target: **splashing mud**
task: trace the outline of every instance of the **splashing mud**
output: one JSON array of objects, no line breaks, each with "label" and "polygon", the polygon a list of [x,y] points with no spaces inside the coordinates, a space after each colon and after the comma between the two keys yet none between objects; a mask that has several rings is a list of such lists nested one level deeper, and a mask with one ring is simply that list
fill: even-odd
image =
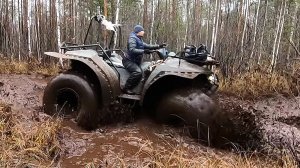
[{"label": "splashing mud", "polygon": [[[221,155],[228,155],[227,151],[213,149],[203,146],[187,136],[187,132],[185,128],[177,128],[159,125],[148,119],[139,119],[133,123],[112,125],[100,128],[91,132],[84,131],[77,127],[75,122],[71,120],[65,120],[63,124],[61,143],[63,147],[63,154],[57,166],[64,167],[72,167],[76,166],[81,167],[89,163],[94,163],[97,165],[115,167],[123,163],[136,167],[151,162],[154,151],[166,151],[176,149],[184,150],[187,158],[191,157],[204,151],[215,151]],[[278,97],[255,102],[249,101],[243,101],[235,98],[219,96],[218,98],[221,114],[218,119],[220,148],[229,145],[233,145],[240,150],[247,148],[260,149],[266,152],[273,152],[275,156],[279,149],[286,149],[297,159],[300,152],[300,119],[300,98],[287,99],[283,97]],[[1,75],[0,82],[0,101],[11,105],[15,111],[22,111],[27,118],[28,122],[33,119],[36,119],[47,116],[42,113],[42,99],[43,91],[49,79],[38,75]]]},{"label": "splashing mud", "polygon": [[300,98],[292,98],[288,99],[283,97],[278,96],[278,97],[256,102],[246,102],[233,98],[222,98],[219,100],[222,108],[227,115],[221,115],[222,117],[227,116],[221,123],[224,128],[221,135],[232,142],[235,142],[245,148],[259,149],[269,154],[273,154],[277,156],[282,155],[283,152],[290,153],[299,164],[300,152],[300,132],[299,128],[300,104]]}]

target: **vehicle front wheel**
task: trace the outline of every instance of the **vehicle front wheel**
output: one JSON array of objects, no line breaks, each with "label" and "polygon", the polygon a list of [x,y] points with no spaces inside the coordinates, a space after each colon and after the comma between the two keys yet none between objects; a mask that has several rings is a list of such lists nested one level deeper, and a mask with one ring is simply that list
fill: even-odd
[{"label": "vehicle front wheel", "polygon": [[163,96],[158,104],[156,112],[156,116],[158,120],[163,122],[178,121],[182,121],[187,126],[192,137],[202,141],[205,143],[210,144],[216,136],[217,129],[215,122],[218,112],[214,101],[208,96],[199,89],[195,88],[184,88],[180,89],[176,89],[168,93]]},{"label": "vehicle front wheel", "polygon": [[54,116],[61,116],[71,118],[75,118],[78,125],[88,130],[93,129],[97,126],[98,122],[98,104],[99,104],[97,96],[89,81],[83,76],[76,73],[70,72],[68,73],[63,73],[59,75],[50,81],[45,89],[43,99],[44,112],[49,115]]}]

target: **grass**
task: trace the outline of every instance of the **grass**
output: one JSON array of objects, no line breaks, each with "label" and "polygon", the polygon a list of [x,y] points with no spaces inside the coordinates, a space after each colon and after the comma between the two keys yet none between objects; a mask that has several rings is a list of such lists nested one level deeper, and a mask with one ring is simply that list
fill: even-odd
[{"label": "grass", "polygon": [[224,79],[221,81],[219,91],[228,95],[248,99],[257,99],[267,97],[275,96],[281,94],[287,96],[294,96],[299,94],[300,87],[299,84],[300,78],[296,76],[298,73],[292,74],[288,74],[276,72],[272,73],[259,72],[255,71],[253,72],[249,72],[242,74],[238,75],[231,79]]},{"label": "grass", "polygon": [[61,150],[58,136],[60,131],[60,120],[46,119],[48,120],[37,122],[39,121],[30,121],[22,119],[22,116],[13,113],[9,107],[0,103],[0,151],[1,149],[0,158],[0,167],[47,167],[47,165],[51,165],[53,161],[59,158],[60,152]]},{"label": "grass", "polygon": [[262,156],[259,154],[236,154],[229,152],[217,152],[210,150],[207,151],[203,150],[203,152],[194,154],[188,153],[186,151],[183,147],[178,147],[172,151],[168,151],[158,150],[151,147],[152,151],[145,152],[141,148],[137,154],[138,158],[140,155],[147,156],[147,159],[141,159],[137,158],[137,160],[130,162],[125,158],[120,157],[117,154],[108,160],[101,163],[96,163],[92,162],[85,165],[86,168],[107,167],[139,167],[162,168],[226,168],[296,168],[297,166],[296,162],[289,155],[285,155],[280,159],[276,159],[266,156]]},{"label": "grass", "polygon": [[169,154],[162,154],[159,152],[152,154],[153,161],[149,163],[155,166],[153,167],[178,167],[187,168],[194,167],[201,168],[199,167],[208,168],[212,168],[235,167],[247,168],[260,167],[285,167],[287,168],[296,167],[294,161],[289,157],[284,158],[284,160],[277,161],[271,158],[261,158],[257,156],[241,155],[243,154],[237,155],[230,154],[228,155],[222,155],[214,153],[204,153],[189,157],[184,155],[181,150],[177,150]]},{"label": "grass", "polygon": [[55,75],[59,72],[59,68],[56,64],[52,63],[46,65],[42,65],[42,64],[35,60],[33,60],[28,62],[22,61],[21,62],[13,60],[5,59],[0,59],[0,74],[33,74],[33,73],[45,75]]},{"label": "grass", "polygon": [[[221,78],[220,86],[219,91],[228,95],[237,97],[245,99],[257,99],[275,96],[279,94],[286,96],[298,96],[300,93],[300,63],[295,62],[288,69],[285,65],[281,68],[287,68],[286,70],[282,69],[278,69],[272,72],[269,71],[268,67],[264,66],[254,67],[250,71],[235,75],[229,78],[225,79],[226,78]],[[266,66],[268,63],[266,61]]]}]

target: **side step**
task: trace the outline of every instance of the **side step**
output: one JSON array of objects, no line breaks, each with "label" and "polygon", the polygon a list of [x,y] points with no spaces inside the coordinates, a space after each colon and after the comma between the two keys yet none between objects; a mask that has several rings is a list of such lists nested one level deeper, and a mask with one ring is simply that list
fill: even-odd
[{"label": "side step", "polygon": [[119,98],[124,99],[134,100],[139,101],[141,99],[140,95],[134,95],[124,94],[120,94],[122,95],[118,96]]}]

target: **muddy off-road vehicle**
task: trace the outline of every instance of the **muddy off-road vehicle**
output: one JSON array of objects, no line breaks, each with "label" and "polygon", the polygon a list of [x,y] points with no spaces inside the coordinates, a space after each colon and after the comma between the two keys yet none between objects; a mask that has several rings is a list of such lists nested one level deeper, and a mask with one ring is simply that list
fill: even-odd
[{"label": "muddy off-road vehicle", "polygon": [[[46,55],[64,60],[69,63],[69,69],[55,77],[50,81],[45,89],[43,100],[44,112],[50,115],[61,115],[75,118],[78,125],[86,129],[93,129],[105,122],[105,116],[115,110],[121,110],[123,105],[133,104],[137,104],[141,107],[141,111],[151,113],[157,119],[164,122],[175,121],[179,121],[189,128],[191,135],[202,140],[207,141],[213,138],[215,118],[218,112],[215,107],[215,103],[210,96],[215,92],[218,86],[216,75],[210,69],[218,63],[209,56],[205,47],[188,46],[182,51],[177,53],[169,52],[164,48],[156,51],[157,60],[142,63],[143,74],[143,78],[139,85],[134,89],[135,95],[128,95],[123,93],[122,89],[129,75],[129,74],[121,63],[126,53],[119,49],[113,49],[114,30],[104,32],[104,24],[108,21],[102,16],[96,16],[92,18],[83,45],[71,44],[65,43],[61,48],[61,52],[45,52]],[[111,32],[111,38],[105,45],[102,39],[110,35]],[[115,26],[116,32],[120,32],[121,26]]]}]

